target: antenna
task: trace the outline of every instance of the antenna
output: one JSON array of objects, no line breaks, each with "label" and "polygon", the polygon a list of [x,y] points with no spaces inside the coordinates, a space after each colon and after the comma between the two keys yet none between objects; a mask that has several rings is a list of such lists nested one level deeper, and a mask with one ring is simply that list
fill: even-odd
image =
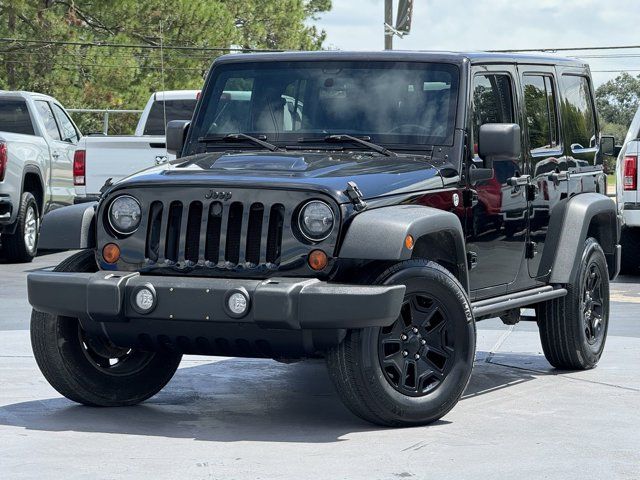
[{"label": "antenna", "polygon": [[[167,156],[168,152],[166,149],[167,125],[166,106],[165,74],[164,67],[164,60],[163,23],[160,19],[160,52],[161,74],[162,101],[163,115],[163,121],[165,137],[165,150]],[[171,163],[167,160],[168,168],[171,169]]]}]

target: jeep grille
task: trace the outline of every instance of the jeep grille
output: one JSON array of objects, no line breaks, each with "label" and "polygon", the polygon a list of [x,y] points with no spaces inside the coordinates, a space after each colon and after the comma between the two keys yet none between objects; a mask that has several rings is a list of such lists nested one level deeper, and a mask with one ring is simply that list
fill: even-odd
[{"label": "jeep grille", "polygon": [[266,205],[258,202],[253,203],[213,201],[209,203],[198,201],[187,203],[176,200],[168,203],[155,201],[150,204],[145,247],[145,256],[152,261],[184,262],[188,265],[202,261],[209,266],[219,265],[229,267],[244,263],[249,267],[261,264],[280,264],[285,207],[281,204]]}]

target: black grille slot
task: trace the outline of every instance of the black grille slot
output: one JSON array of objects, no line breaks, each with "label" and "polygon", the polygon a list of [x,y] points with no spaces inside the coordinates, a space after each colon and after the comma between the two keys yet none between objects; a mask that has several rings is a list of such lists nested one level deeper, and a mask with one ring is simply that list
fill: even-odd
[{"label": "black grille slot", "polygon": [[161,202],[156,201],[151,203],[149,210],[149,221],[148,225],[146,247],[145,256],[154,262],[158,260],[159,256],[159,251],[160,235],[162,223],[162,216],[163,206]]},{"label": "black grille slot", "polygon": [[279,263],[281,254],[282,235],[284,222],[284,206],[281,204],[275,204],[271,207],[269,220],[266,255],[266,261],[269,263]]},{"label": "black grille slot", "polygon": [[178,201],[175,201],[170,204],[168,216],[168,221],[166,237],[165,258],[172,261],[177,262],[178,260],[178,254],[180,235],[180,229],[182,217],[182,212],[183,208],[182,203]]},{"label": "black grille slot", "polygon": [[205,252],[205,260],[209,261],[213,263],[217,263],[219,258],[220,238],[221,224],[223,208],[221,202],[213,202],[210,206],[208,215],[209,215],[207,226]]},{"label": "black grille slot", "polygon": [[201,202],[198,201],[192,202],[189,208],[187,223],[187,229],[185,241],[185,259],[195,263],[198,261],[199,253],[200,228],[202,216],[203,206]]},{"label": "black grille slot", "polygon": [[261,239],[264,207],[262,203],[253,203],[250,208],[249,214],[246,247],[246,261],[257,266],[260,260]]},{"label": "black grille slot", "polygon": [[241,202],[233,202],[230,206],[229,211],[227,231],[226,235],[225,258],[228,262],[235,264],[239,264],[241,230],[242,226],[243,206]]}]

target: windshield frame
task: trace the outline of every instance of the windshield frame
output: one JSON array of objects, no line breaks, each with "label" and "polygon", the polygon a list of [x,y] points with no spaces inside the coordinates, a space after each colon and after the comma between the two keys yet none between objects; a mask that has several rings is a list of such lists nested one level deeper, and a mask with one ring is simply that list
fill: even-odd
[{"label": "windshield frame", "polygon": [[[419,65],[441,65],[452,71],[457,93],[452,100],[450,129],[445,142],[419,143],[412,142],[392,143],[379,138],[379,134],[371,133],[374,142],[391,150],[417,152],[430,151],[439,146],[450,147],[455,143],[455,131],[460,128],[466,88],[464,64],[441,58],[408,59],[400,58],[378,58],[373,59],[355,58],[322,60],[305,58],[297,59],[271,59],[267,61],[241,61],[215,61],[203,89],[202,97],[198,103],[185,143],[182,155],[186,156],[207,151],[197,140],[203,136],[203,125],[206,119],[210,102],[217,102],[223,90],[218,81],[220,77],[234,71],[258,69],[262,67],[269,68],[286,68],[317,67],[319,63],[338,64],[342,63],[352,65],[359,63],[380,64],[375,67],[382,69],[390,69],[398,65],[406,65],[408,69],[419,70]],[[241,132],[253,135],[266,135],[269,142],[281,147],[291,146],[297,149],[311,149],[315,150],[328,148],[321,133],[305,131],[285,132],[291,138],[275,138],[268,132]],[[256,147],[245,143],[241,144],[225,144],[224,149],[256,150]],[[318,135],[318,143],[311,142],[299,143],[292,136],[309,138]],[[366,135],[351,131],[330,133],[367,137]],[[361,146],[348,144],[349,150],[362,150]]]}]

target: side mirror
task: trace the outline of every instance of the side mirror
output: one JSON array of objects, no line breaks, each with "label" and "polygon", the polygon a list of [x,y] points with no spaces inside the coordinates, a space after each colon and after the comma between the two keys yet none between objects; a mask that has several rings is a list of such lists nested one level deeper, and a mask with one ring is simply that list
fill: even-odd
[{"label": "side mirror", "polygon": [[173,120],[167,123],[166,138],[166,147],[168,153],[180,156],[184,143],[185,138],[191,122],[187,120]]},{"label": "side mirror", "polygon": [[493,168],[493,163],[494,159],[517,159],[521,154],[521,131],[519,125],[515,124],[495,123],[480,125],[478,144],[478,155],[483,159],[485,168]]},{"label": "side mirror", "polygon": [[600,150],[603,155],[614,156],[615,154],[615,140],[614,136],[606,135],[602,135],[600,142]]}]

